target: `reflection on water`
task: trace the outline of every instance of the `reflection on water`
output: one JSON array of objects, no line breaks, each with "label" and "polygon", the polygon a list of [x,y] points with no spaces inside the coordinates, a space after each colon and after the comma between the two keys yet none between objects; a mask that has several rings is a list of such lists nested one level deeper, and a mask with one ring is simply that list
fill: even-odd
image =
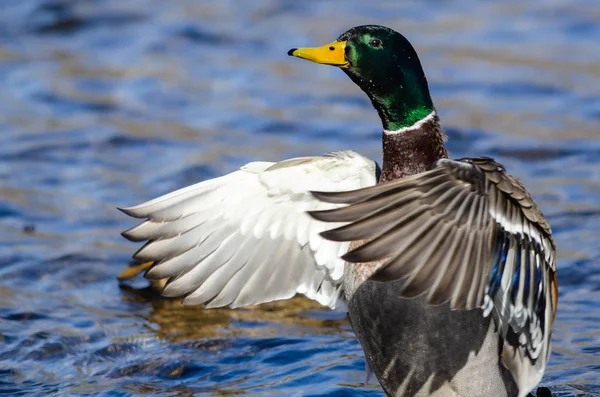
[{"label": "reflection on water", "polygon": [[[338,334],[346,328],[345,314],[328,311],[319,312],[323,309],[318,303],[299,297],[286,301],[271,302],[267,304],[251,306],[236,310],[221,308],[206,310],[199,306],[190,306],[181,304],[178,300],[157,298],[156,293],[150,288],[135,289],[123,284],[124,299],[128,302],[136,302],[150,305],[152,310],[144,319],[155,324],[150,328],[156,337],[174,342],[207,338],[245,336],[263,336],[271,334],[276,334],[276,330],[284,327],[289,335],[297,334],[301,336],[303,332],[301,328],[313,328],[312,332],[320,334]],[[252,328],[238,327],[241,323],[245,324],[254,323]],[[278,323],[275,330],[270,323]],[[315,311],[311,316],[310,311]]]},{"label": "reflection on water", "polygon": [[383,395],[377,384],[365,385],[362,352],[342,314],[331,312],[301,298],[242,310],[207,310],[153,297],[142,279],[120,287],[115,278],[136,248],[118,235],[133,224],[114,207],[134,204],[197,181],[218,176],[254,159],[273,160],[349,148],[380,159],[380,127],[366,97],[338,70],[295,61],[285,55],[289,47],[327,43],[351,26],[367,23],[385,24],[405,33],[419,50],[454,156],[492,155],[526,182],[551,221],[559,250],[560,299],[552,359],[543,382],[559,396],[600,396],[600,291],[600,132],[600,65],[600,9],[594,0],[543,0],[538,2],[416,1],[347,2],[274,0],[251,2],[182,0],[166,2],[146,0],[116,1],[25,0],[0,2],[0,346],[0,394],[17,395],[114,394],[213,395]]}]

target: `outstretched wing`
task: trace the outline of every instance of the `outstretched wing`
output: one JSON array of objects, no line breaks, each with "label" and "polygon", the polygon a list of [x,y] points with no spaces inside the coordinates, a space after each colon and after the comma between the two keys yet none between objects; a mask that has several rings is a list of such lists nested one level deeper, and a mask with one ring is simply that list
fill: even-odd
[{"label": "outstretched wing", "polygon": [[323,239],[320,234],[328,225],[310,218],[305,211],[332,208],[339,206],[318,201],[310,194],[310,190],[341,191],[374,185],[376,181],[376,163],[350,151],[343,151],[317,157],[297,158],[276,163],[262,162],[249,163],[236,172],[182,189],[137,206],[121,209],[125,214],[147,220],[122,234],[131,241],[148,241],[133,257],[140,262],[155,262],[146,273],[147,278],[156,279],[169,278],[162,295],[173,297],[185,295],[184,304],[206,303],[209,308],[230,305],[234,307],[288,298],[299,292],[333,308],[340,305],[344,261],[340,258],[348,249],[348,242],[334,242]]},{"label": "outstretched wing", "polygon": [[520,181],[507,173],[501,165],[488,158],[468,159],[457,160],[441,159],[432,170],[395,181],[351,192],[331,193],[314,192],[316,197],[327,203],[351,205],[339,209],[310,212],[315,219],[328,222],[350,222],[350,224],[322,233],[328,240],[339,241],[371,240],[342,258],[350,262],[369,262],[386,259],[371,279],[382,281],[406,278],[401,294],[407,298],[425,293],[429,302],[439,304],[450,300],[452,309],[483,307],[485,316],[493,314],[505,340],[528,356],[533,364],[541,357],[540,364],[544,368],[549,352],[550,334],[556,308],[557,293],[555,248],[549,224]]}]

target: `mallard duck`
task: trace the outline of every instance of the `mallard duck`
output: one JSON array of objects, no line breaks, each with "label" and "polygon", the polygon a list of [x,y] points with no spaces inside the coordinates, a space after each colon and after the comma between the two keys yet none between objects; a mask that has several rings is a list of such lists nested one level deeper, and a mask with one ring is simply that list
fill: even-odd
[{"label": "mallard duck", "polygon": [[352,28],[324,47],[291,49],[289,55],[340,68],[368,95],[383,125],[383,163],[381,169],[371,160],[351,151],[273,162],[253,162],[232,173],[188,187],[121,211],[144,222],[122,234],[131,241],[148,241],[134,256],[137,261],[151,263],[145,275],[149,279],[168,279],[162,295],[183,298],[183,303],[235,307],[288,298],[299,293],[330,307],[348,310],[350,322],[365,352],[366,361],[388,396],[500,396],[523,397],[541,381],[550,353],[551,332],[557,305],[556,254],[549,224],[521,182],[491,158],[448,159],[444,135],[428,89],[428,83],[415,50],[404,36],[386,27],[370,25]]}]

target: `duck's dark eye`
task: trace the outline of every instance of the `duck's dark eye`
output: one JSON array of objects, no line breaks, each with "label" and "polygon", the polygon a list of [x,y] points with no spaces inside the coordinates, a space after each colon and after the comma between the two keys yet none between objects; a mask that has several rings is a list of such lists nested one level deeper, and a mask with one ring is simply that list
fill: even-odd
[{"label": "duck's dark eye", "polygon": [[377,48],[381,47],[382,43],[380,39],[374,38],[375,39],[371,39],[369,43],[372,47]]}]

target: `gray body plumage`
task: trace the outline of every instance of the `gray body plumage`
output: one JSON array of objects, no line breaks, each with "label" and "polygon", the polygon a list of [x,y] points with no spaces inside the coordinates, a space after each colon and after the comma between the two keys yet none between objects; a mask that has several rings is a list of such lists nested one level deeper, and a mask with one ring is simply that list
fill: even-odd
[{"label": "gray body plumage", "polygon": [[417,397],[456,397],[511,397],[517,395],[517,390],[511,375],[500,363],[499,356],[501,342],[490,317],[484,318],[481,309],[462,311],[450,311],[449,305],[433,306],[422,297],[410,299],[401,298],[398,293],[401,288],[402,281],[384,283],[368,281],[357,288],[348,305],[351,325],[364,350],[367,361],[388,396]]}]

